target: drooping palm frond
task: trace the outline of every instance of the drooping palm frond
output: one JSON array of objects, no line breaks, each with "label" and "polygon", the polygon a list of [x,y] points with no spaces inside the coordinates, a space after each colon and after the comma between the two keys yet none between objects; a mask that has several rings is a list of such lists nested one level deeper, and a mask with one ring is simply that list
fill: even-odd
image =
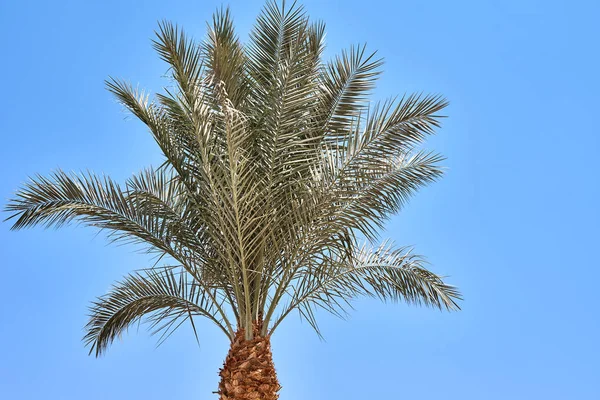
[{"label": "drooping palm frond", "polygon": [[[422,149],[424,142],[440,125],[441,113],[448,103],[441,96],[416,94],[375,104],[368,102],[383,62],[363,46],[352,47],[329,62],[323,62],[325,24],[310,21],[303,7],[269,1],[260,15],[246,45],[239,41],[229,9],[217,10],[204,41],[198,45],[175,24],[161,22],[153,44],[160,58],[169,65],[171,84],[154,98],[124,81],[111,78],[106,85],[121,104],[146,125],[164,156],[163,164],[132,177],[123,188],[109,179],[91,174],[77,175],[58,172],[49,178],[37,177],[21,189],[7,207],[16,229],[42,224],[58,226],[74,220],[110,231],[112,239],[146,243],[150,249],[177,261],[185,271],[186,285],[173,285],[169,272],[129,277],[95,307],[103,316],[119,304],[127,309],[102,331],[97,330],[98,314],[87,328],[102,350],[119,332],[142,315],[158,312],[156,321],[180,321],[186,317],[175,298],[189,299],[188,286],[209,297],[195,300],[197,314],[219,322],[230,337],[233,329],[244,329],[247,340],[254,335],[253,323],[262,322],[262,336],[271,332],[295,309],[317,329],[315,308],[322,308],[341,315],[353,297],[365,295],[454,310],[460,293],[427,270],[422,260],[406,250],[384,246],[370,250],[359,245],[360,237],[374,243],[391,214],[397,213],[417,190],[442,176],[441,156]],[[141,287],[173,294],[172,298],[139,299]]]},{"label": "drooping palm frond", "polygon": [[269,333],[273,333],[278,324],[292,311],[296,308],[319,333],[314,312],[316,307],[326,310],[341,317],[351,300],[359,296],[370,296],[392,301],[404,301],[410,304],[423,305],[450,310],[460,309],[456,301],[462,298],[456,288],[443,282],[442,278],[427,270],[423,258],[414,254],[410,248],[394,248],[390,243],[385,243],[376,248],[371,248],[366,245],[357,249],[354,255],[350,258],[328,255],[324,255],[319,264],[303,270],[301,275],[293,282],[294,289],[287,305],[284,306],[280,316],[276,319]]},{"label": "drooping palm frond", "polygon": [[163,332],[163,338],[168,336],[183,322],[190,321],[196,331],[192,318],[200,316],[206,317],[219,327],[227,336],[232,337],[233,333],[230,324],[219,315],[218,304],[214,302],[218,297],[218,291],[214,289],[209,293],[191,279],[184,268],[166,268],[149,270],[132,274],[113,286],[109,293],[95,301],[90,309],[90,320],[86,327],[87,333],[83,340],[90,348],[90,353],[102,354],[110,344],[133,324],[145,317],[154,333]]}]

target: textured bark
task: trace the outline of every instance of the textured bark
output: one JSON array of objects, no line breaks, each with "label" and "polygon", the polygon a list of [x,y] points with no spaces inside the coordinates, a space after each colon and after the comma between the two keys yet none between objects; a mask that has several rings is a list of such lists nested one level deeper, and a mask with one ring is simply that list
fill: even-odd
[{"label": "textured bark", "polygon": [[[277,393],[281,387],[278,382],[272,357],[270,337],[260,337],[256,336],[251,340],[245,340],[245,330],[241,329],[236,333],[235,340],[231,345],[230,349],[220,373],[221,380],[219,387],[220,400],[275,400],[279,397]],[[258,334],[258,330],[255,326],[255,334]]]}]

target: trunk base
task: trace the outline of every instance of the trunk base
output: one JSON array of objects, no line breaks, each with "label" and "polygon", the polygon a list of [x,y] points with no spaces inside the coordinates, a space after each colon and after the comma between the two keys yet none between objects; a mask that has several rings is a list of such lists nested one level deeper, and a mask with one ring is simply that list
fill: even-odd
[{"label": "trunk base", "polygon": [[221,380],[218,393],[221,400],[275,400],[279,397],[277,393],[281,387],[278,382],[273,362],[270,341],[270,337],[256,337],[251,340],[245,340],[245,331],[241,328],[236,334],[235,340],[232,344],[223,366],[219,373]]}]

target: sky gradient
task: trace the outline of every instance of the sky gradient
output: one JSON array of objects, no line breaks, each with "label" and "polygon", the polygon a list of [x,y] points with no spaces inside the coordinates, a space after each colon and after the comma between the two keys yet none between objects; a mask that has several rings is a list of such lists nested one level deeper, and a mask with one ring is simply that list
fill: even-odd
[{"label": "sky gradient", "polygon": [[[422,190],[399,216],[392,218],[382,236],[402,245],[412,245],[431,262],[431,269],[459,287],[464,295],[461,312],[450,313],[360,299],[347,322],[321,312],[320,319],[325,341],[320,341],[307,324],[289,317],[273,339],[274,358],[282,386],[281,399],[459,399],[463,400],[600,399],[600,317],[597,287],[600,271],[595,252],[600,234],[599,128],[597,123],[600,61],[598,50],[600,4],[596,2],[518,1],[425,2],[304,1],[309,15],[327,22],[327,58],[352,44],[363,43],[387,60],[373,100],[414,91],[443,94],[451,102],[442,129],[426,146],[447,156],[447,174],[441,181]],[[203,39],[206,24],[220,1],[127,1],[91,2],[63,1],[48,2],[8,1],[0,2],[0,33],[3,39],[0,169],[0,196],[3,204],[29,175],[55,170],[104,172],[121,181],[148,165],[157,165],[161,157],[149,134],[112,99],[102,83],[109,76],[125,78],[154,92],[166,84],[166,67],[153,52],[150,41],[158,20],[167,19],[182,25],[194,38]],[[144,328],[132,329],[99,360],[89,356],[81,341],[89,303],[129,271],[148,266],[148,257],[127,246],[107,246],[102,233],[76,226],[58,230],[34,229],[10,233],[8,223],[0,223],[2,258],[0,301],[0,399],[216,399],[217,373],[227,352],[226,338],[210,323],[199,323],[199,348],[190,329],[183,327],[159,348]],[[239,32],[244,41],[263,2],[229,1]]]}]

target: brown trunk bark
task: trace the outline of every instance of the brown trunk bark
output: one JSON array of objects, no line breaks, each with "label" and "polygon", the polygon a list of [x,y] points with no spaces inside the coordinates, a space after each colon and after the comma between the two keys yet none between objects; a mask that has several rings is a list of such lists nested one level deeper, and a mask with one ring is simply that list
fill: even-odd
[{"label": "brown trunk bark", "polygon": [[[237,333],[234,341],[231,346],[223,366],[219,374],[221,378],[219,389],[220,400],[275,400],[279,397],[277,393],[281,387],[278,382],[273,362],[270,341],[270,337],[260,337],[256,336],[251,340],[245,340],[245,330],[241,329]],[[259,329],[255,328],[256,335]]]}]

